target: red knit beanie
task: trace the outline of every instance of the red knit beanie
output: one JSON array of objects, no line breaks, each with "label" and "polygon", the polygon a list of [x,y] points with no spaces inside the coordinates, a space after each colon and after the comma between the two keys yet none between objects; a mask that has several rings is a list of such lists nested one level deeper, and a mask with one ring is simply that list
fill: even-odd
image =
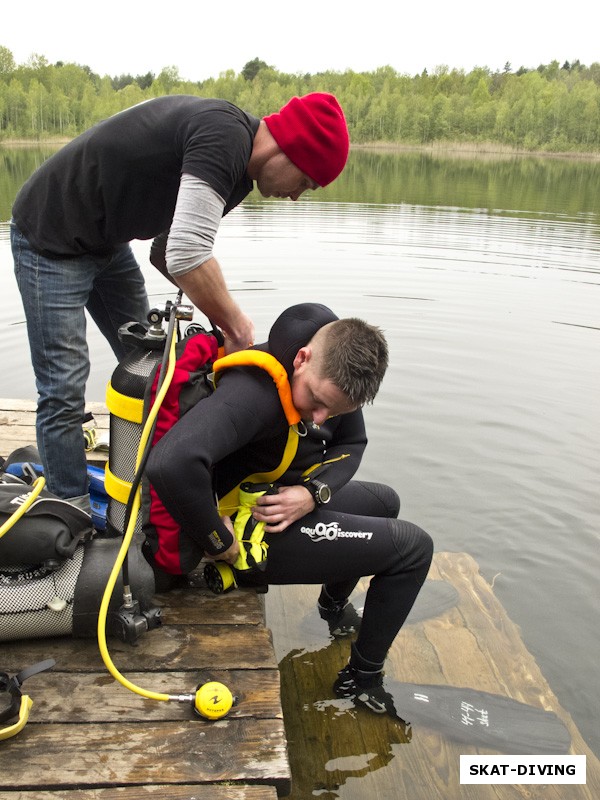
[{"label": "red knit beanie", "polygon": [[285,155],[303,172],[322,187],[330,183],[342,172],[347,160],[349,148],[349,135],[343,111],[336,98],[332,94],[314,92],[301,97],[294,97],[277,112],[263,118],[270,132]]}]

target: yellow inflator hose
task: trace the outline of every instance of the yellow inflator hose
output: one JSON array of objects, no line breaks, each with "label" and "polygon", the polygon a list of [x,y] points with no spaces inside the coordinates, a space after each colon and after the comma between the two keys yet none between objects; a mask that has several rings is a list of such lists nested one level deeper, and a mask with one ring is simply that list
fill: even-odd
[{"label": "yellow inflator hose", "polygon": [[20,704],[19,717],[17,722],[0,730],[0,740],[4,740],[10,738],[20,732],[25,726],[28,721],[29,715],[33,702],[28,695],[22,695]]},{"label": "yellow inflator hose", "polygon": [[[137,516],[140,506],[140,487],[138,487],[134,497],[128,525],[124,535],[123,541],[107,583],[101,603],[98,620],[98,642],[101,655],[107,669],[116,680],[129,690],[146,698],[159,701],[180,701],[193,700],[193,695],[170,695],[147,690],[135,685],[119,672],[111,658],[108,650],[106,638],[106,625],[110,601],[127,552],[133,538]],[[169,354],[167,371],[161,387],[156,397],[143,428],[137,454],[135,470],[137,472],[156,417],[162,402],[171,382],[175,369],[176,355],[175,350],[176,344],[175,327],[169,345]]]}]

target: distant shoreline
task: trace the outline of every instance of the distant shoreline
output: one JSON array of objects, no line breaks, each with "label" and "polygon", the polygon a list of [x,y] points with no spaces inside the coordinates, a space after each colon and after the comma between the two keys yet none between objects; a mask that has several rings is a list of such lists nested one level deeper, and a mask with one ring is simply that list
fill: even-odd
[{"label": "distant shoreline", "polygon": [[71,141],[73,137],[69,138],[65,137],[58,137],[56,138],[33,139],[21,138],[14,138],[0,139],[0,147],[37,147],[51,145],[64,145]]},{"label": "distant shoreline", "polygon": [[[375,150],[381,152],[417,152],[458,157],[482,156],[494,158],[529,157],[540,157],[600,161],[600,152],[528,150],[494,142],[480,142],[440,141],[427,144],[414,144],[399,142],[390,142],[382,141],[356,144],[351,145],[352,150]],[[37,139],[17,138],[4,140],[0,139],[0,147],[17,148],[56,146],[67,144],[72,138],[58,138]]]},{"label": "distant shoreline", "polygon": [[600,152],[591,152],[528,150],[498,143],[490,142],[477,142],[439,141],[427,144],[411,144],[399,142],[374,142],[362,144],[353,144],[351,149],[360,150],[375,150],[383,152],[418,152],[459,157],[480,156],[500,158],[521,157],[542,157],[600,161]]}]

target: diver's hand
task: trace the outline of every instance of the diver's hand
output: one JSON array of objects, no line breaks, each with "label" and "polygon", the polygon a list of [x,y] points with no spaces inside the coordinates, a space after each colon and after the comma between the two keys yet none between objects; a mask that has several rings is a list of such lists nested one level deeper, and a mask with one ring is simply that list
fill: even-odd
[{"label": "diver's hand", "polygon": [[234,535],[233,542],[229,548],[217,556],[205,553],[205,558],[214,561],[223,561],[231,565],[233,565],[237,559],[240,551],[240,546],[238,540],[235,538],[233,526],[232,522],[229,516],[222,516],[221,519],[224,524],[230,532]]},{"label": "diver's hand", "polygon": [[311,512],[315,507],[314,499],[308,489],[300,485],[279,487],[278,494],[264,494],[258,498],[252,510],[254,519],[265,523],[265,531],[269,533],[281,532],[294,522]]},{"label": "diver's hand", "polygon": [[240,549],[239,543],[237,539],[234,539],[232,545],[223,553],[214,560],[223,561],[231,565],[235,563],[239,555]]}]

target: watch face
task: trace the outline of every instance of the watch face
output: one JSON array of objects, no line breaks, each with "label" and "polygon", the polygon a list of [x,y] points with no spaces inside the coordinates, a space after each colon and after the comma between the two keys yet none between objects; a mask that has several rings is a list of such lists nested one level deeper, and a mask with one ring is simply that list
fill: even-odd
[{"label": "watch face", "polygon": [[331,492],[330,488],[325,484],[323,484],[318,487],[317,491],[318,503],[323,504],[328,503],[331,497]]}]

